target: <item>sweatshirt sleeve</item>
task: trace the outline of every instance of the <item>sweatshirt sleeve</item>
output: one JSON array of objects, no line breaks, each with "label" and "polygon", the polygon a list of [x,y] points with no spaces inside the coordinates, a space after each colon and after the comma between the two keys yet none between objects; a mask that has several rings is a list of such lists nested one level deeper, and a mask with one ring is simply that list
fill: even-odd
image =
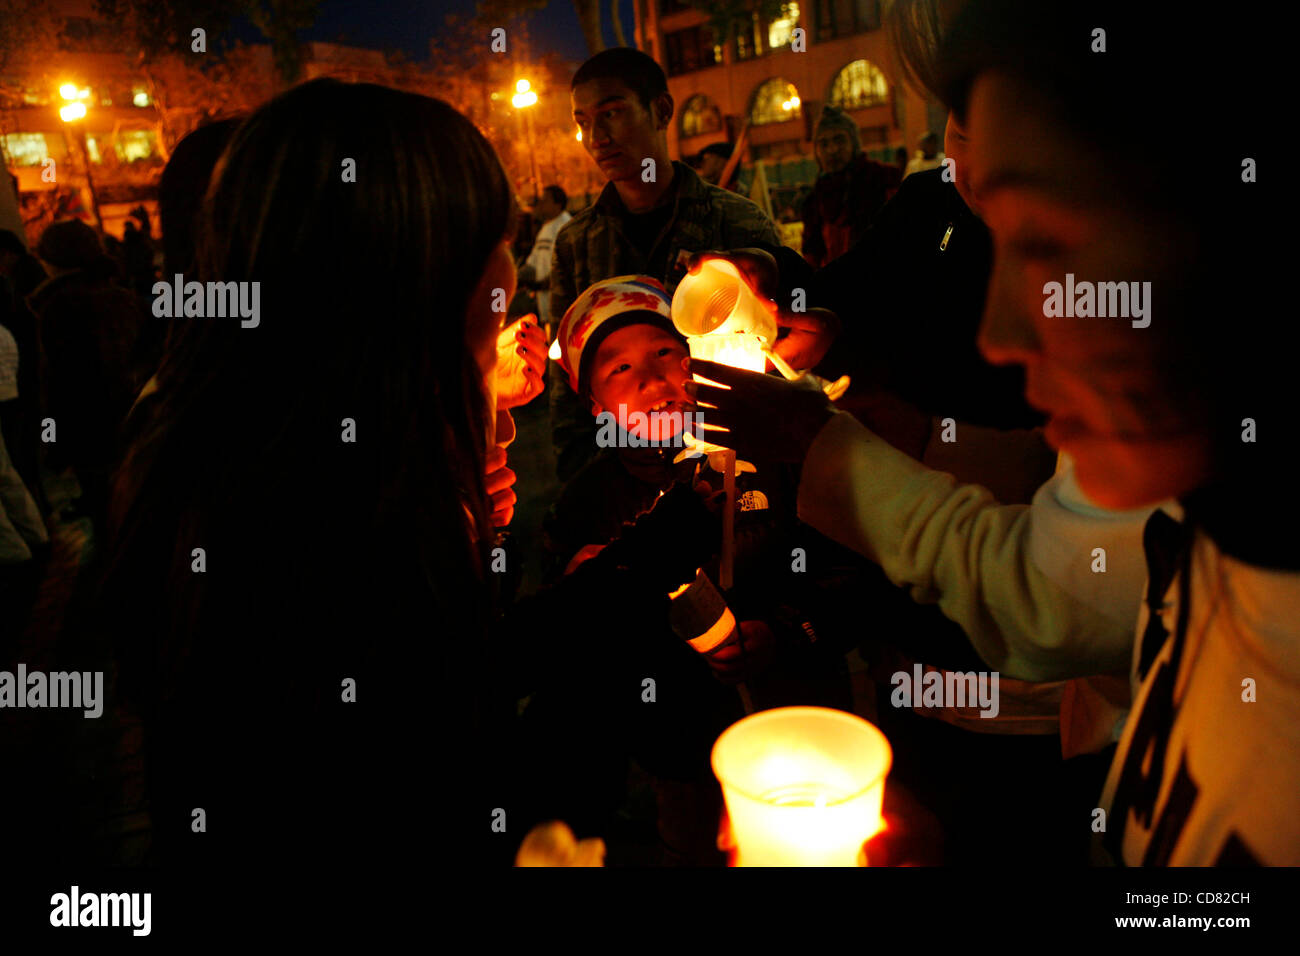
[{"label": "sweatshirt sleeve", "polygon": [[[945,615],[963,627],[977,652],[992,667],[1012,678],[1043,681],[1125,669],[1130,659],[1134,625],[1085,602],[1039,568],[1030,554],[1035,509],[1049,507],[1058,499],[1038,495],[1033,505],[999,505],[984,487],[958,483],[951,475],[928,468],[893,448],[846,413],[837,413],[819,433],[805,459],[798,495],[798,516],[817,530],[879,563],[893,584],[907,587],[914,601],[938,604]],[[1115,581],[1124,590],[1141,589],[1141,579]],[[1077,524],[1091,520],[1080,512]]]}]

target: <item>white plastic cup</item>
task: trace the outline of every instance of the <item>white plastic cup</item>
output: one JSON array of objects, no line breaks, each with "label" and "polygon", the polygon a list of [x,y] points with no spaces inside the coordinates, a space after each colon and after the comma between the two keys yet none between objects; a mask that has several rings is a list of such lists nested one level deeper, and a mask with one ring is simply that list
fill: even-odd
[{"label": "white plastic cup", "polygon": [[671,314],[675,326],[684,336],[725,335],[740,333],[757,336],[765,347],[775,342],[777,328],[772,311],[763,303],[733,263],[722,259],[711,259],[704,262],[695,273],[686,275],[678,284],[671,303]]}]

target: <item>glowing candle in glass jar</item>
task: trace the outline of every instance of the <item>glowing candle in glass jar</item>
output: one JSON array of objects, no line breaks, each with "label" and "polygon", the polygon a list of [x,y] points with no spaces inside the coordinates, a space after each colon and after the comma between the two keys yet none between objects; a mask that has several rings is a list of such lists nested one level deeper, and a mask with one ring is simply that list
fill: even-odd
[{"label": "glowing candle in glass jar", "polygon": [[712,751],[713,770],[721,783],[736,849],[734,866],[857,866],[864,843],[880,830],[884,782],[893,757],[886,737],[866,720],[846,712],[818,707],[788,707],[758,712],[734,724],[719,737]]}]

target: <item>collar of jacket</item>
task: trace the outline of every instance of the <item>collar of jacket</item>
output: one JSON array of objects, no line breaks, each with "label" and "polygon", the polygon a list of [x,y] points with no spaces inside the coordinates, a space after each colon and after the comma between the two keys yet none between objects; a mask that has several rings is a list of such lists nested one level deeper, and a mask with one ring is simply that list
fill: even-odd
[{"label": "collar of jacket", "polygon": [[558,223],[557,231],[571,220],[572,216],[567,210],[562,211],[554,217],[542,224],[542,229],[554,223]]},{"label": "collar of jacket", "polygon": [[679,469],[673,465],[673,460],[682,449],[675,447],[652,446],[648,447],[634,447],[621,443],[617,450],[618,457],[626,470],[639,481],[665,488],[671,485],[678,476]]},{"label": "collar of jacket", "polygon": [[[674,178],[671,186],[674,221],[686,207],[708,202],[708,187],[695,171],[681,161],[673,161]],[[597,211],[602,215],[622,219],[631,214],[623,203],[613,182],[608,182],[594,204]]]}]

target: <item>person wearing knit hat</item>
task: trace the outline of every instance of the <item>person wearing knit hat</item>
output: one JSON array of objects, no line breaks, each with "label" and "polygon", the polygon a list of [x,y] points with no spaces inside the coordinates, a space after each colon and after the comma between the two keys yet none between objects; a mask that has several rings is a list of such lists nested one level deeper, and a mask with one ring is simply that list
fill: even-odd
[{"label": "person wearing knit hat", "polygon": [[[827,104],[823,108],[816,127],[814,138],[818,161],[824,172],[836,172],[843,168],[861,152],[860,137],[857,125],[847,113],[836,107]],[[843,132],[847,145],[847,151],[839,144],[834,141],[838,138],[834,134]]]},{"label": "person wearing knit hat", "polygon": [[570,385],[584,402],[590,402],[594,415],[612,415],[620,430],[650,444],[676,441],[695,405],[681,386],[690,376],[681,366],[688,353],[686,339],[676,330],[671,318],[671,301],[662,283],[652,277],[631,275],[602,280],[588,287],[564,314],[553,351],[566,374]]},{"label": "person wearing knit hat", "polygon": [[814,267],[822,267],[848,250],[862,235],[901,181],[900,171],[895,167],[873,162],[862,153],[858,128],[852,117],[842,110],[830,105],[824,107],[816,127],[813,146],[822,172],[804,205],[803,254]]}]

